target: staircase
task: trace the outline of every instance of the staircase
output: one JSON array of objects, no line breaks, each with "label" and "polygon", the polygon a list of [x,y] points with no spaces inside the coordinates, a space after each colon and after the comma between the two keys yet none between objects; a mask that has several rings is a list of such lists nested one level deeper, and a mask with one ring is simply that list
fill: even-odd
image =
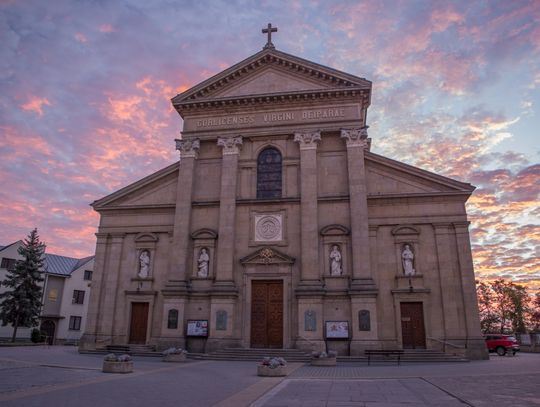
[{"label": "staircase", "polygon": [[[469,360],[460,356],[451,355],[437,350],[417,349],[405,349],[400,358],[400,363],[432,363],[455,362],[469,362]],[[371,356],[371,364],[392,363],[397,364],[397,356],[394,355],[390,356]],[[338,362],[367,362],[367,357],[362,355],[363,356],[338,356]]]},{"label": "staircase", "polygon": [[288,362],[301,362],[305,363],[310,361],[310,354],[296,349],[283,349],[239,348],[224,348],[208,354],[189,355],[194,359],[213,360],[236,361],[260,361],[265,357],[283,357]]},{"label": "staircase", "polygon": [[141,356],[158,357],[162,357],[162,353],[155,350],[155,346],[151,345],[146,345],[131,344],[127,345],[108,345],[104,348],[99,348],[95,350],[89,350],[79,351],[79,353],[88,354],[106,354],[110,353],[121,354],[128,354],[132,356]]}]

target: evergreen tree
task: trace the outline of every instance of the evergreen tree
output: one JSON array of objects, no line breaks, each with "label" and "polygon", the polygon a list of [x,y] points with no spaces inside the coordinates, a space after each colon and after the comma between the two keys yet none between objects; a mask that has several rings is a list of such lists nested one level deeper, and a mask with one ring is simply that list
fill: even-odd
[{"label": "evergreen tree", "polygon": [[43,268],[45,245],[40,240],[36,229],[34,229],[23,243],[23,245],[17,250],[23,259],[17,261],[15,267],[7,272],[5,280],[0,283],[9,289],[0,295],[0,318],[3,327],[9,324],[14,328],[11,342],[15,342],[18,327],[27,327],[36,326],[41,306],[42,288],[39,283],[44,280],[42,276]]}]

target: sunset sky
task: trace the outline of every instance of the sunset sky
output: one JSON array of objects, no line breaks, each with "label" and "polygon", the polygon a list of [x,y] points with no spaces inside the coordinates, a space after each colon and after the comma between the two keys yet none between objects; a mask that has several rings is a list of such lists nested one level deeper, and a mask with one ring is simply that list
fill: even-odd
[{"label": "sunset sky", "polygon": [[476,274],[483,278],[506,277],[528,284],[532,290],[540,290],[540,1],[276,1],[204,1],[156,0],[86,1],[0,0],[0,180],[0,246],[25,237],[36,226],[51,253],[77,257],[93,254],[99,217],[88,204],[178,160],[174,139],[179,137],[183,121],[171,107],[170,98],[260,50],[267,38],[260,31],[269,21],[279,28],[272,41],[279,50],[372,80],[374,93],[367,117],[373,152],[478,186],[468,203]]}]

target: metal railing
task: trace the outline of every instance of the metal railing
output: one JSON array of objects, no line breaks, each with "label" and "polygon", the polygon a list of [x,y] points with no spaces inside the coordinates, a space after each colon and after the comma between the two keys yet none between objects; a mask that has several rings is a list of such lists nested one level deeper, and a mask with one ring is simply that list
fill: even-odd
[{"label": "metal railing", "polygon": [[446,346],[452,347],[452,348],[464,350],[468,348],[467,347],[466,345],[461,345],[455,344],[446,340],[444,340],[437,338],[431,337],[427,337],[428,341],[429,340],[443,344],[443,352],[447,353],[446,352]]}]

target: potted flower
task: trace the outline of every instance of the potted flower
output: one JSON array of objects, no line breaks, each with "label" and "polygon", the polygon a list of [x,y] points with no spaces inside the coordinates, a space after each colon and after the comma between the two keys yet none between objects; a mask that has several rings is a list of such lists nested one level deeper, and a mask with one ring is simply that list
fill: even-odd
[{"label": "potted flower", "polygon": [[316,352],[312,352],[311,365],[316,366],[336,366],[337,360],[337,352],[333,351],[326,352],[324,351],[319,352],[315,351]]},{"label": "potted flower", "polygon": [[113,353],[111,353],[105,356],[103,363],[102,371],[106,373],[131,373],[133,370],[133,363],[130,355],[125,354],[118,356]]},{"label": "potted flower", "polygon": [[187,351],[181,348],[176,348],[172,347],[162,352],[163,357],[161,361],[168,362],[185,362],[186,360],[187,355]]},{"label": "potted flower", "polygon": [[286,376],[286,361],[281,357],[265,357],[257,367],[257,375],[260,376],[276,377],[279,376]]}]

